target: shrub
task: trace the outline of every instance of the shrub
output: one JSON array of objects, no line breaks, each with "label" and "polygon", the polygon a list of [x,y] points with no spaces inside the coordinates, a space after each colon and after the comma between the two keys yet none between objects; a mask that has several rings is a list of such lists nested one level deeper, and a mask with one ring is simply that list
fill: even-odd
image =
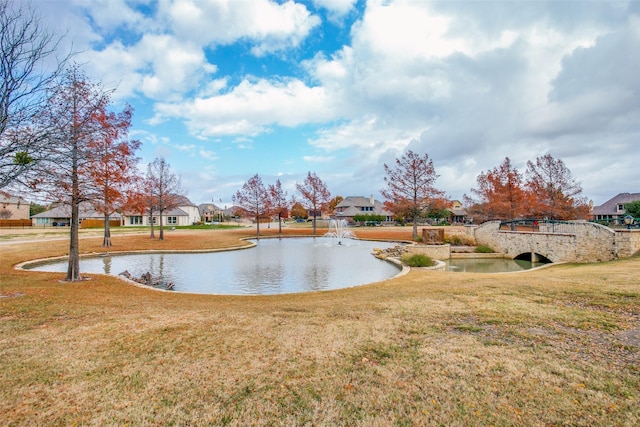
[{"label": "shrub", "polygon": [[429,267],[435,265],[434,260],[428,256],[423,254],[415,254],[411,255],[406,255],[402,257],[402,262],[411,267]]},{"label": "shrub", "polygon": [[451,246],[473,246],[475,242],[474,243],[474,239],[469,236],[465,235],[456,234],[446,235],[443,242],[453,245]]},{"label": "shrub", "polygon": [[480,245],[475,248],[475,252],[478,253],[493,253],[495,252],[492,248],[487,245]]}]

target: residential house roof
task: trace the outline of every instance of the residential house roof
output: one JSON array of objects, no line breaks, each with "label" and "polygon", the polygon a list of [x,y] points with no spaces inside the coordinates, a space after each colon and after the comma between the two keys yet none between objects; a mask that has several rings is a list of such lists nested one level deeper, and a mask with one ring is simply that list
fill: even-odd
[{"label": "residential house roof", "polygon": [[348,196],[336,206],[336,217],[352,217],[356,215],[367,214],[371,214],[387,216],[392,216],[393,214],[384,208],[383,203],[372,198],[372,196],[368,197],[358,196]]},{"label": "residential house roof", "polygon": [[200,213],[201,217],[202,216],[207,212],[211,212],[213,213],[222,211],[223,210],[216,205],[212,203],[203,203],[197,206]]},{"label": "residential house roof", "polygon": [[595,206],[591,212],[591,215],[619,215],[624,213],[624,211],[620,211],[617,207],[621,204],[623,205],[640,199],[640,193],[620,193],[599,206]]},{"label": "residential house roof", "polygon": [[178,206],[196,206],[194,203],[189,200],[186,196],[180,195],[174,194],[176,195],[172,195],[172,196],[176,202],[175,204]]},{"label": "residential house roof", "polygon": [[[32,216],[32,218],[71,218],[71,206],[67,204],[60,204],[48,210]],[[90,203],[86,202],[81,202],[79,208],[79,215],[80,219],[91,218],[97,218],[104,219],[104,214],[96,211]],[[120,213],[114,212],[109,216],[113,219],[117,219],[121,217]]]}]

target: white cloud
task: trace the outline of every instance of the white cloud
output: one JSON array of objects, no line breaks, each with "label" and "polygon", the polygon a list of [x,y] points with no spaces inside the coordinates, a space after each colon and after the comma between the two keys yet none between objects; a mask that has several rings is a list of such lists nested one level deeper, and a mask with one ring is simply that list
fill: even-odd
[{"label": "white cloud", "polygon": [[218,158],[217,154],[213,151],[210,150],[200,149],[198,153],[201,158],[208,160],[217,160]]},{"label": "white cloud", "polygon": [[313,163],[328,163],[334,161],[335,157],[331,156],[303,156],[303,160],[306,162]]},{"label": "white cloud", "polygon": [[357,0],[313,0],[313,4],[317,7],[327,10],[329,19],[333,22],[339,23],[342,18],[349,13],[354,10]]},{"label": "white cloud", "polygon": [[[308,161],[332,160],[317,164],[339,183],[341,174],[331,170],[357,160],[359,176],[368,176],[367,182],[379,182],[383,165],[409,148],[430,154],[441,177],[437,184],[459,197],[473,186],[478,172],[497,166],[508,155],[518,166],[548,152],[563,159],[592,195],[611,194],[622,170],[627,181],[640,183],[640,169],[631,165],[640,123],[640,108],[635,95],[640,91],[640,56],[632,54],[640,50],[640,12],[637,2],[435,2],[403,0],[370,0],[364,3],[347,0],[313,0],[314,6],[336,21],[360,12],[359,20],[350,28],[350,41],[332,51],[304,52],[300,49],[323,38],[319,20],[301,3],[260,0],[211,1],[159,0],[155,16],[141,17],[134,2],[77,3],[92,17],[94,32],[67,2],[58,2],[61,14],[45,1],[42,6],[69,28],[84,52],[79,59],[108,85],[119,83],[118,97],[142,96],[147,105],[154,105],[152,124],[184,122],[193,137],[204,139],[235,137],[233,148],[253,148],[257,154],[263,142],[258,136],[278,131],[277,127],[304,127],[306,133],[290,145],[305,141],[312,149],[295,153]],[[213,65],[218,47],[235,45],[258,57],[265,71],[274,67],[276,57],[279,61],[278,75],[253,77],[231,62]],[[115,28],[126,28],[121,39],[108,32]],[[201,158],[224,156],[202,149]],[[112,4],[122,6],[120,16]]]},{"label": "white cloud", "polygon": [[309,33],[312,29],[320,24],[319,18],[310,14],[304,5],[290,1],[280,4],[267,0],[236,1],[216,0],[205,2],[186,0],[162,1],[159,8],[159,16],[168,22],[177,37],[184,40],[190,40],[200,45],[226,45],[245,39],[255,44],[251,51],[258,56],[297,46]]},{"label": "white cloud", "polygon": [[86,8],[87,12],[92,18],[93,22],[100,30],[107,31],[111,31],[115,28],[122,26],[132,27],[137,25],[141,25],[146,19],[143,14],[129,7],[129,2],[122,0],[93,0],[89,2],[76,0],[75,3],[81,7]]},{"label": "white cloud", "polygon": [[221,95],[205,98],[197,98],[191,101],[173,104],[165,103],[157,103],[155,120],[160,121],[168,117],[184,119],[192,134],[204,137],[220,135],[243,135],[254,136],[267,131],[270,124],[291,127],[306,123],[330,120],[333,116],[331,107],[332,103],[327,97],[322,87],[309,87],[299,80],[273,81],[260,79],[254,81],[244,80],[229,92]]}]

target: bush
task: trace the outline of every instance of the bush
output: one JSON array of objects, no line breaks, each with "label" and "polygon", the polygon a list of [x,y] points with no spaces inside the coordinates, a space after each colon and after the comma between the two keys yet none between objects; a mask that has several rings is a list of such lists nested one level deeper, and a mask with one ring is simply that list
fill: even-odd
[{"label": "bush", "polygon": [[406,255],[402,258],[402,262],[407,265],[411,267],[429,267],[435,265],[435,261],[427,255],[419,254],[414,254],[412,255]]},{"label": "bush", "polygon": [[478,253],[493,253],[495,252],[492,248],[487,245],[480,245],[475,248],[475,252]]},{"label": "bush", "polygon": [[444,242],[449,244],[453,246],[474,246],[474,239],[469,236],[465,235],[455,234],[445,235]]}]

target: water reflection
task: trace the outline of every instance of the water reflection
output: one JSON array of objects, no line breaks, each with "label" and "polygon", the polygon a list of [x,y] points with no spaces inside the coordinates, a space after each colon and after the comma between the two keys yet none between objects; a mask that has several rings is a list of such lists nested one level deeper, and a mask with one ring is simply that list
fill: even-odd
[{"label": "water reflection", "polygon": [[529,261],[509,259],[507,258],[475,258],[471,259],[452,259],[445,261],[446,269],[453,272],[477,272],[484,273],[507,272],[519,271],[529,269],[536,266]]},{"label": "water reflection", "polygon": [[[395,276],[399,271],[397,266],[371,256],[373,247],[388,248],[395,243],[362,241],[342,238],[340,246],[336,238],[314,238],[262,239],[256,242],[257,246],[249,249],[223,252],[190,254],[139,254],[81,259],[81,271],[85,273],[103,273],[115,275],[127,270],[136,278],[148,272],[154,277],[161,277],[164,281],[175,283],[174,291],[213,294],[273,294],[302,292],[343,288],[379,281]],[[66,272],[66,261],[37,266],[33,270]]]}]

